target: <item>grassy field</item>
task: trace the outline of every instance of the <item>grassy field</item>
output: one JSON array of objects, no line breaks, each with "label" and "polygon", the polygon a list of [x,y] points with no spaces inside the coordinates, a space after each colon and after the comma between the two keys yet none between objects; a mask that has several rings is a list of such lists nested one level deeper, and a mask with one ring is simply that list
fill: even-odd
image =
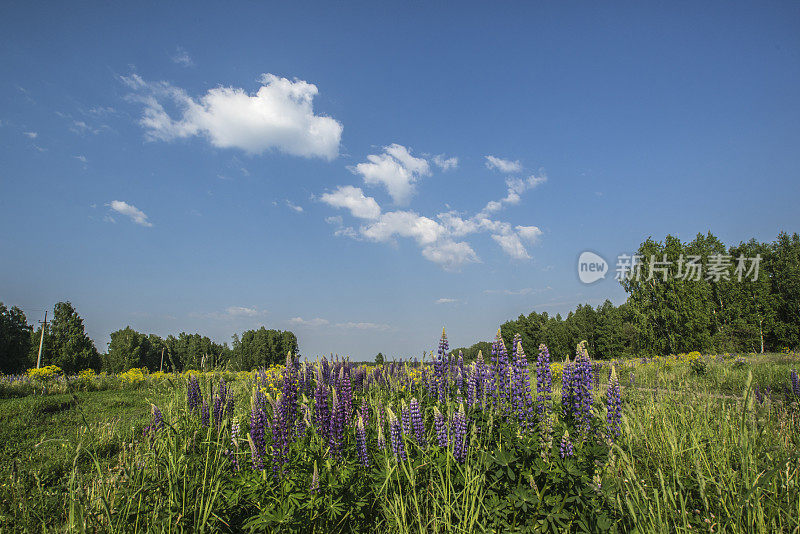
[{"label": "grassy field", "polygon": [[[694,532],[800,532],[800,411],[788,376],[800,363],[798,356],[774,354],[628,361],[615,365],[623,398],[619,437],[613,439],[606,424],[610,362],[594,362],[592,434],[585,434],[561,405],[561,367],[555,363],[548,432],[541,424],[527,431],[513,410],[513,401],[470,405],[463,395],[440,401],[420,384],[420,370],[399,365],[365,370],[378,378],[353,387],[353,412],[370,409],[364,432],[369,468],[361,464],[358,419],[344,425],[341,443],[324,439],[313,410],[316,391],[299,376],[298,415],[298,433],[282,452],[269,445],[280,442],[273,423],[280,415],[281,367],[263,374],[227,375],[233,407],[216,428],[212,404],[209,424],[200,409],[187,411],[187,377],[149,377],[135,387],[0,399],[0,531],[50,530],[147,531],[197,530],[234,531],[537,532],[541,531]],[[403,429],[400,441],[408,452],[403,460],[394,459],[389,405],[400,420],[403,408],[413,397],[422,407],[424,448],[411,430]],[[252,416],[259,390],[264,392],[267,420],[263,472],[254,467],[257,458],[247,432],[257,435]],[[466,456],[459,460],[453,418],[466,402]],[[450,444],[436,446],[438,410],[450,419]],[[201,394],[210,406],[220,375],[200,375]],[[151,403],[161,408],[165,427],[142,432],[152,422]],[[561,454],[566,430],[576,451],[573,456]],[[330,378],[330,393],[343,391],[335,378]],[[536,365],[528,367],[536,397]],[[361,370],[351,368],[354,380]]]}]

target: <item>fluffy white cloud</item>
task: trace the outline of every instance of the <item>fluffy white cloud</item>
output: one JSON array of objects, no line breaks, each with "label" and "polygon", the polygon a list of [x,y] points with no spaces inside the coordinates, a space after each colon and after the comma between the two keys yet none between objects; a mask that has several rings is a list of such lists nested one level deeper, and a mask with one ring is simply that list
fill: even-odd
[{"label": "fluffy white cloud", "polygon": [[424,247],[422,251],[423,257],[433,262],[438,264],[447,270],[455,270],[465,263],[479,263],[480,259],[468,243],[464,242],[458,242],[448,239],[444,239],[434,244]]},{"label": "fluffy white cloud", "polygon": [[115,212],[127,216],[135,223],[147,227],[151,227],[154,225],[148,221],[148,216],[143,212],[134,206],[123,201],[113,200],[107,205]]},{"label": "fluffy white cloud", "polygon": [[530,259],[530,257],[523,245],[518,235],[513,233],[508,233],[506,234],[495,234],[491,236],[500,246],[507,255],[514,259]]},{"label": "fluffy white cloud", "polygon": [[488,214],[498,211],[505,205],[510,204],[514,205],[519,203],[521,199],[521,195],[526,191],[534,188],[543,183],[547,180],[546,176],[542,174],[541,176],[532,175],[525,179],[517,178],[509,178],[506,180],[507,192],[507,196],[499,201],[489,201],[486,206],[481,213]]},{"label": "fluffy white cloud", "polygon": [[485,156],[487,168],[497,170],[504,173],[514,173],[522,171],[522,164],[518,161],[512,161],[490,155]]},{"label": "fluffy white cloud", "polygon": [[366,238],[374,241],[383,242],[391,240],[395,235],[415,239],[419,245],[431,245],[444,235],[444,228],[434,220],[409,211],[397,211],[383,214],[378,220],[362,228],[360,233]]},{"label": "fluffy white cloud", "polygon": [[289,322],[294,325],[303,326],[316,327],[328,325],[329,321],[325,319],[321,318],[315,318],[306,320],[301,317],[295,317],[289,320]]},{"label": "fluffy white cloud", "polygon": [[437,166],[443,171],[454,169],[458,167],[458,157],[451,157],[447,158],[444,154],[440,154],[434,156],[432,160],[436,166]]},{"label": "fluffy white cloud", "polygon": [[334,192],[323,194],[321,198],[322,201],[336,208],[345,208],[350,210],[351,214],[355,217],[365,219],[377,219],[381,213],[380,207],[374,198],[365,196],[361,189],[353,186],[339,186]]},{"label": "fluffy white cloud", "polygon": [[538,227],[534,226],[516,226],[515,228],[520,237],[532,243],[536,243],[541,235],[542,235],[542,231]]},{"label": "fluffy white cloud", "polygon": [[24,132],[23,134],[31,139],[35,139],[38,137],[38,133],[36,132]]},{"label": "fluffy white cloud", "polygon": [[461,301],[459,299],[447,298],[440,298],[435,301],[436,304],[442,304],[457,303]]},{"label": "fluffy white cloud", "polygon": [[367,162],[357,164],[352,170],[363,177],[364,182],[369,185],[383,185],[395,203],[399,205],[406,205],[415,192],[415,184],[420,177],[431,175],[430,167],[426,159],[413,157],[407,148],[398,144],[393,144],[383,148],[385,153],[367,156]]},{"label": "fluffy white cloud", "polygon": [[[331,159],[337,157],[343,126],[333,118],[314,114],[312,102],[318,91],[315,85],[297,79],[293,81],[270,74],[263,74],[260,80],[263,85],[253,95],[243,89],[230,87],[215,87],[198,99],[191,97],[183,90],[165,82],[148,83],[136,74],[121,79],[138,94],[134,99],[144,104],[144,114],[139,123],[145,128],[147,139],[165,141],[204,135],[212,145],[222,148],[237,148],[255,155],[274,148],[290,155]],[[174,119],[163,106],[168,102],[178,107],[182,115]]]}]

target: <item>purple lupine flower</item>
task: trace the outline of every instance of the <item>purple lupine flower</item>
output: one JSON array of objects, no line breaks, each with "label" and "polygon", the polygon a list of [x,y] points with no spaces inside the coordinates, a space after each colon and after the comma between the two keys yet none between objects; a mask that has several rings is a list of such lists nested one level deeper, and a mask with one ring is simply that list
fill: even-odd
[{"label": "purple lupine flower", "polygon": [[412,434],[411,418],[409,410],[404,400],[402,400],[400,408],[403,434],[410,437]]},{"label": "purple lupine flower", "polygon": [[562,437],[560,445],[560,452],[562,459],[568,457],[572,457],[574,452],[572,443],[570,440],[568,431],[566,431]]},{"label": "purple lupine flower", "polygon": [[391,445],[396,461],[406,461],[406,454],[405,445],[402,434],[401,426],[400,422],[390,408],[387,407],[387,413],[389,421]]},{"label": "purple lupine flower", "polygon": [[187,390],[187,406],[189,413],[199,409],[203,402],[203,398],[199,382],[194,375],[190,375],[188,379]]},{"label": "purple lupine flower", "polygon": [[514,403],[520,425],[528,431],[533,427],[535,417],[534,410],[527,359],[521,343],[521,336],[517,346],[514,364]]},{"label": "purple lupine flower", "polygon": [[153,404],[151,409],[152,413],[152,421],[151,425],[154,430],[158,430],[164,428],[165,424],[163,420],[163,415],[161,411],[157,406]]},{"label": "purple lupine flower", "polygon": [[537,397],[539,414],[541,415],[546,403],[551,400],[552,386],[552,376],[549,350],[545,344],[539,344],[539,356],[537,362]]},{"label": "purple lupine flower", "polygon": [[319,371],[314,396],[314,420],[317,433],[324,441],[328,441],[330,428],[331,412],[328,402],[328,388],[325,384],[323,377],[322,371]]},{"label": "purple lupine flower", "polygon": [[352,407],[352,391],[350,375],[350,371],[344,367],[340,370],[339,377],[339,386],[340,400],[345,420],[345,424],[349,424],[353,412]]},{"label": "purple lupine flower", "polygon": [[370,406],[367,397],[362,398],[362,404],[358,415],[363,419],[365,428],[369,426],[370,416]]},{"label": "purple lupine flower", "polygon": [[443,329],[436,357],[434,361],[434,375],[439,402],[446,402],[446,399],[448,390],[447,383],[446,368],[449,348],[449,344],[447,338],[444,327]]},{"label": "purple lupine flower", "polygon": [[286,398],[281,394],[279,394],[273,405],[273,417],[270,423],[270,427],[272,438],[272,450],[273,472],[276,476],[280,471],[282,474],[284,464],[288,461],[289,433],[290,428],[286,419],[286,411],[282,405],[286,402]]},{"label": "purple lupine flower", "polygon": [[759,404],[763,404],[764,398],[764,396],[758,384],[754,387],[754,391],[755,397],[756,399]]},{"label": "purple lupine flower", "polygon": [[496,402],[508,399],[509,374],[508,365],[508,357],[506,348],[499,328],[495,340],[492,346],[492,394]]},{"label": "purple lupine flower", "polygon": [[369,461],[367,451],[367,444],[365,426],[363,418],[361,416],[357,417],[355,433],[356,433],[356,440],[359,460],[364,467],[369,467]]},{"label": "purple lupine flower", "polygon": [[220,379],[220,382],[218,390],[218,395],[215,397],[213,407],[213,420],[215,428],[220,428],[226,409],[226,405],[229,401],[228,396],[229,395],[227,386],[224,379]]},{"label": "purple lupine flower", "polygon": [[248,436],[248,441],[250,445],[253,465],[256,470],[263,470],[263,457],[266,445],[264,429],[266,418],[260,403],[257,398],[258,392],[256,391],[251,402],[250,429]]},{"label": "purple lupine flower", "polygon": [[239,446],[238,438],[240,429],[238,419],[234,418],[231,423],[231,438],[230,445],[223,454],[229,459],[234,470],[238,471],[240,468],[237,453]]},{"label": "purple lupine flower", "polygon": [[471,368],[471,372],[468,372],[467,381],[467,406],[472,407],[474,406],[477,400],[477,370],[474,364]]},{"label": "purple lupine flower", "polygon": [[201,407],[201,424],[205,427],[209,427],[209,406],[207,401],[203,400]]},{"label": "purple lupine flower", "polygon": [[464,410],[463,403],[457,412],[454,412],[450,423],[454,457],[460,464],[466,460],[468,444],[468,439],[466,434],[467,430],[467,419]]},{"label": "purple lupine flower", "polygon": [[376,418],[377,440],[377,445],[380,450],[385,450],[386,446],[385,438],[383,429],[384,425],[383,420],[383,406],[381,402],[377,400],[377,405],[375,410]]},{"label": "purple lupine flower", "polygon": [[619,383],[616,372],[615,367],[612,367],[611,375],[609,381],[607,392],[607,430],[609,437],[612,442],[620,435],[621,409],[622,405]]},{"label": "purple lupine flower", "polygon": [[334,388],[332,395],[332,407],[330,419],[330,427],[329,444],[332,456],[336,458],[341,458],[342,454],[342,448],[344,437],[345,419],[344,408]]},{"label": "purple lupine flower", "polygon": [[424,419],[421,412],[419,403],[416,398],[412,398],[410,402],[410,406],[409,408],[411,420],[411,426],[413,427],[414,435],[418,444],[424,448],[426,445]]},{"label": "purple lupine flower", "polygon": [[439,446],[443,448],[447,448],[449,443],[448,438],[448,430],[444,415],[439,411],[438,407],[434,406],[434,425]]},{"label": "purple lupine flower", "polygon": [[790,373],[790,377],[791,387],[792,392],[796,397],[800,397],[800,378],[798,378],[798,374],[796,370],[792,369]]},{"label": "purple lupine flower", "polygon": [[569,355],[568,353],[563,364],[562,375],[562,391],[561,396],[562,406],[565,414],[572,414],[573,412],[575,393],[574,394],[573,363],[570,362]]},{"label": "purple lupine flower", "polygon": [[593,400],[592,391],[594,385],[593,376],[593,369],[585,346],[587,342],[583,341],[578,346],[576,360],[574,365],[573,386],[573,414],[575,414],[576,421],[584,432],[588,433],[591,429],[591,413]]}]

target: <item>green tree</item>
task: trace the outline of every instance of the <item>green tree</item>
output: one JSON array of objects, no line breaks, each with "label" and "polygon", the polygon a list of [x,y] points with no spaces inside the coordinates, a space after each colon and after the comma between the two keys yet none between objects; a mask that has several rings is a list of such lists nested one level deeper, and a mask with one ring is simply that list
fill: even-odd
[{"label": "green tree", "polygon": [[385,359],[384,355],[380,352],[376,355],[375,359],[375,363],[378,365],[380,365],[384,363],[385,361]]},{"label": "green tree", "polygon": [[15,306],[9,309],[0,301],[0,373],[13,374],[19,373],[31,366],[30,355],[32,327],[28,325],[24,312]]},{"label": "green tree", "polygon": [[250,330],[243,332],[240,338],[234,337],[231,353],[231,364],[238,370],[251,370],[285,362],[287,354],[290,353],[295,356],[298,354],[298,345],[296,335],[290,331],[268,330],[263,326],[257,330]]},{"label": "green tree", "polygon": [[[69,301],[57,303],[54,308],[53,320],[45,330],[44,343],[42,355],[42,365],[52,364],[58,366],[66,373],[75,373],[84,369],[100,370],[101,360],[98,352],[93,342],[85,332],[83,321]],[[41,325],[32,338],[38,341],[41,330]],[[35,346],[31,346],[31,353],[34,358],[33,351],[38,351],[38,342]]]}]

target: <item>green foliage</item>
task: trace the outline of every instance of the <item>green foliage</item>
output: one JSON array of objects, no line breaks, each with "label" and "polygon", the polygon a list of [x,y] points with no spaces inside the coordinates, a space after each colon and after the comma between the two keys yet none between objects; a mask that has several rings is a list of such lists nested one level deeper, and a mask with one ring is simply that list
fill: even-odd
[{"label": "green foliage", "polygon": [[385,358],[383,354],[380,352],[376,355],[375,360],[375,364],[380,365],[384,363],[385,362]]},{"label": "green foliage", "polygon": [[9,309],[0,301],[0,373],[13,374],[20,373],[31,366],[30,355],[32,328],[28,325],[24,312],[15,306]]},{"label": "green foliage", "polygon": [[[84,369],[93,369],[97,372],[101,367],[101,358],[93,342],[85,332],[83,321],[69,301],[57,303],[54,308],[53,319],[45,329],[42,353],[42,366],[49,365],[55,365],[61,368],[66,374],[72,374]],[[32,334],[31,353],[31,361],[36,362],[41,332],[41,326]]]},{"label": "green foliage", "polygon": [[298,345],[296,336],[291,331],[271,330],[262,327],[257,330],[249,330],[244,332],[240,338],[234,336],[233,345],[230,358],[231,363],[234,368],[240,370],[251,370],[285,362],[287,354],[291,353],[296,356],[298,355]]}]

